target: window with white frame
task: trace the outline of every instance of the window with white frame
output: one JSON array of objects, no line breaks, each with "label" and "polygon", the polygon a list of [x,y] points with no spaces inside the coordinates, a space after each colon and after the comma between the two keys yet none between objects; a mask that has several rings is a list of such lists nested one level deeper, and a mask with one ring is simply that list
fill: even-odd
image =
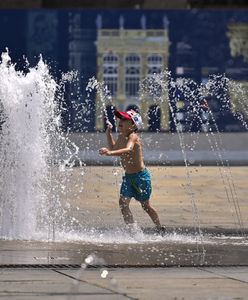
[{"label": "window with white frame", "polygon": [[127,97],[134,97],[138,95],[140,78],[141,68],[141,63],[139,55],[132,53],[134,54],[130,54],[125,57],[125,93]]},{"label": "window with white frame", "polygon": [[154,74],[158,74],[161,73],[163,65],[163,59],[162,55],[156,54],[152,54],[147,57],[147,75],[150,76]]},{"label": "window with white frame", "polygon": [[103,80],[111,94],[111,95],[115,97],[117,95],[118,83],[118,74],[119,60],[117,55],[110,53],[103,55]]},{"label": "window with white frame", "polygon": [[[163,64],[163,59],[162,55],[153,53],[155,54],[152,54],[147,57],[147,78],[152,79],[151,83],[154,80],[153,75],[158,74],[159,74],[162,72]],[[154,86],[154,96],[159,97],[161,97],[162,93],[162,89],[161,85],[156,83],[156,81],[155,79]]]}]

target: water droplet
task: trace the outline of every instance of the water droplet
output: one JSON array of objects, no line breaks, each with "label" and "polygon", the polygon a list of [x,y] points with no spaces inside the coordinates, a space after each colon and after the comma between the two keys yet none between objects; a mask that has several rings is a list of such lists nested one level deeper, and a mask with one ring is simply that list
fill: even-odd
[{"label": "water droplet", "polygon": [[86,264],[90,264],[94,261],[94,257],[92,255],[88,255],[90,256],[86,257],[85,262]]},{"label": "water droplet", "polygon": [[107,278],[109,272],[108,271],[104,269],[104,270],[101,271],[101,277],[105,279],[106,278]]}]

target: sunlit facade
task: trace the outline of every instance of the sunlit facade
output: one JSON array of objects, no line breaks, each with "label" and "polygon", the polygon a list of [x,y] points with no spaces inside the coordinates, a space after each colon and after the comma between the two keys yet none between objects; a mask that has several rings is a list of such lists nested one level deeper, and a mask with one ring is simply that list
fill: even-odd
[{"label": "sunlit facade", "polygon": [[[97,39],[96,43],[97,51],[97,79],[101,82],[105,83],[112,96],[112,103],[117,109],[126,110],[131,107],[138,107],[143,119],[144,125],[144,130],[151,129],[151,121],[156,119],[155,130],[169,130],[169,114],[167,101],[163,101],[161,105],[157,106],[149,96],[139,95],[140,82],[145,78],[155,74],[159,73],[168,67],[169,48],[168,31],[168,22],[164,21],[165,25],[163,29],[146,29],[145,23],[143,18],[142,29],[124,29],[120,22],[120,29],[104,29],[99,26],[97,33]],[[104,127],[104,121],[101,102],[98,95],[96,102],[96,128],[101,131]],[[167,98],[168,94],[161,97]]]},{"label": "sunlit facade", "polygon": [[[231,52],[232,57],[243,57],[244,62],[248,63],[248,39],[247,41],[248,33],[248,23],[233,23],[228,25],[228,30],[227,35],[229,39],[229,44]],[[236,89],[229,89],[232,105],[232,110],[236,113],[241,114],[246,121],[248,118],[248,101],[247,97],[248,93],[248,81],[242,78],[234,81],[236,85]]]}]

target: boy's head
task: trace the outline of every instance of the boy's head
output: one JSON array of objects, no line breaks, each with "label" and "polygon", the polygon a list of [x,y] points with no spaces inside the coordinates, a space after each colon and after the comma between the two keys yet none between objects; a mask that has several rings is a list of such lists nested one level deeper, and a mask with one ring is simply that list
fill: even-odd
[{"label": "boy's head", "polygon": [[116,110],[114,113],[116,117],[120,119],[119,126],[120,131],[126,131],[128,130],[137,131],[137,130],[142,128],[142,120],[140,114],[139,114],[133,110],[129,110],[126,112],[124,112]]}]

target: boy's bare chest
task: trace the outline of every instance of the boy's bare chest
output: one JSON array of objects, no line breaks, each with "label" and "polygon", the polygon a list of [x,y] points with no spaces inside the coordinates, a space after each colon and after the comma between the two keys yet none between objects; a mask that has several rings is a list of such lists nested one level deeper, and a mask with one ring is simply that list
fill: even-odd
[{"label": "boy's bare chest", "polygon": [[124,148],[127,146],[128,140],[126,139],[119,139],[116,141],[115,148],[116,150]]},{"label": "boy's bare chest", "polygon": [[[130,162],[136,160],[137,156],[139,156],[140,149],[139,144],[137,141],[134,145],[134,146],[133,150],[127,153],[123,154],[120,156],[122,161],[128,161]],[[118,139],[115,145],[115,148],[116,150],[124,148],[126,148],[128,141],[128,139],[120,139],[119,141]]]}]

